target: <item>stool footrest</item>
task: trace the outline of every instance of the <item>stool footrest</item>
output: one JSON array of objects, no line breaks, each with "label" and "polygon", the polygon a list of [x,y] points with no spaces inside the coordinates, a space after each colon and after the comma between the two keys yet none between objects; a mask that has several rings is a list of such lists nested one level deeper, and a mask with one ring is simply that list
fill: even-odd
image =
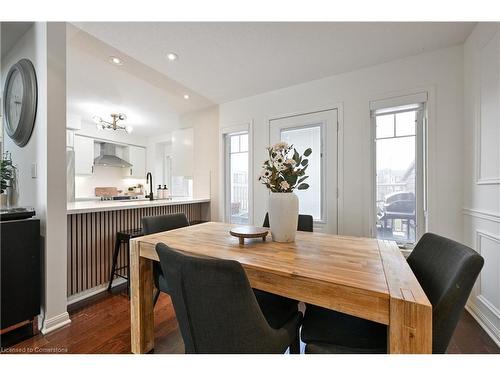
[{"label": "stool footrest", "polygon": [[124,276],[118,273],[115,273],[111,278],[111,280],[113,280],[115,276],[121,278],[126,279],[124,280],[128,280],[128,277],[126,276]]}]

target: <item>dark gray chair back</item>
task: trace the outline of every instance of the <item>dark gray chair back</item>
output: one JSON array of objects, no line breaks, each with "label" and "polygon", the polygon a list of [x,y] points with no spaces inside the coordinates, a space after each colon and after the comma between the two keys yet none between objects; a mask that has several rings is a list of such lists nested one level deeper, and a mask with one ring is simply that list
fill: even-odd
[{"label": "dark gray chair back", "polygon": [[477,252],[466,246],[452,240],[430,233],[426,233],[421,238],[407,260],[412,270],[427,296],[433,307],[433,353],[445,353],[455,328],[474,284],[484,264],[484,260]]},{"label": "dark gray chair back", "polygon": [[171,249],[167,245],[160,243],[155,246],[163,272],[171,289],[171,296],[185,346],[186,353],[282,353],[288,345],[283,346],[283,342],[288,344],[290,340],[284,329],[274,330],[268,324],[259,307],[242,266],[236,261],[192,257]]},{"label": "dark gray chair back", "polygon": [[156,216],[143,217],[142,219],[143,233],[146,235],[176,229],[187,226],[189,226],[189,221],[184,213],[177,213],[173,214],[169,214]]},{"label": "dark gray chair back", "polygon": [[[154,216],[144,217],[142,219],[143,232],[145,235],[157,233],[185,227],[190,225],[185,213],[176,213],[174,214],[170,214]],[[153,276],[154,284],[157,290],[157,291],[154,297],[154,303],[155,305],[159,297],[160,291],[170,294],[170,288],[167,282],[166,282],[159,262],[153,262]]]},{"label": "dark gray chair back", "polygon": [[[313,217],[310,215],[305,215],[299,214],[298,217],[298,221],[297,230],[300,231],[313,232]],[[269,220],[269,215],[267,212],[263,223],[263,227],[270,227]]]}]

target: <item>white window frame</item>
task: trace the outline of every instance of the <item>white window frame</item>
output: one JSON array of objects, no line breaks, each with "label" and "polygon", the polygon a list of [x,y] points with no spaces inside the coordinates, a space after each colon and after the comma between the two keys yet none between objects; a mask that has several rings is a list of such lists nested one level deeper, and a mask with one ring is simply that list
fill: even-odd
[{"label": "white window frame", "polygon": [[[377,238],[377,233],[375,216],[376,212],[376,167],[377,163],[376,154],[376,116],[381,115],[401,113],[417,110],[417,116],[415,132],[416,182],[416,221],[415,244],[427,230],[428,226],[428,205],[427,201],[428,185],[428,133],[427,92],[398,98],[392,98],[388,100],[373,102],[377,104],[371,106],[370,117],[371,151],[372,160],[371,173],[371,195],[370,220],[370,234],[373,238]],[[403,248],[412,248],[414,244],[405,243],[397,244]],[[412,104],[419,105],[419,108],[401,108]],[[383,111],[390,108],[395,110]],[[421,123],[421,127],[416,125]]]},{"label": "white window frame", "polygon": [[219,148],[221,157],[220,163],[222,174],[220,179],[221,187],[219,190],[223,199],[220,200],[220,206],[223,221],[229,223],[231,218],[230,211],[230,190],[228,193],[229,179],[229,162],[227,144],[227,140],[228,136],[240,133],[248,133],[248,224],[253,224],[253,175],[253,129],[252,122],[249,122],[239,125],[224,127],[220,130],[221,147]]},{"label": "white window frame", "polygon": [[[314,221],[314,231],[327,233],[340,234],[344,232],[343,211],[343,139],[343,105],[340,103],[329,106],[319,106],[315,108],[305,108],[287,113],[278,113],[268,118],[268,146],[273,142],[273,121],[285,119],[290,119],[307,115],[317,115],[321,118],[324,113],[335,111],[336,122],[323,121],[325,127],[325,131],[322,135],[323,155],[322,161],[324,166],[323,175],[325,184],[322,188],[324,206],[321,211],[325,214],[325,222]],[[328,167],[327,164],[334,161],[330,160],[333,155],[335,158],[335,170],[334,174]],[[318,120],[310,123],[319,124],[322,120]],[[331,142],[333,150],[328,148]]]}]

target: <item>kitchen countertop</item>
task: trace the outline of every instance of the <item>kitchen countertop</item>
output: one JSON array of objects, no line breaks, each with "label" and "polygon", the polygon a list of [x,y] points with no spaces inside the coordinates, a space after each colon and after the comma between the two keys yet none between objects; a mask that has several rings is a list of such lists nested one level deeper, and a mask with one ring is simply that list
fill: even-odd
[{"label": "kitchen countertop", "polygon": [[104,201],[87,201],[67,202],[67,214],[71,214],[95,212],[110,211],[146,207],[165,206],[169,205],[201,203],[210,202],[210,198],[192,198],[188,197],[184,198],[178,198],[153,200],[154,201],[146,200]]}]

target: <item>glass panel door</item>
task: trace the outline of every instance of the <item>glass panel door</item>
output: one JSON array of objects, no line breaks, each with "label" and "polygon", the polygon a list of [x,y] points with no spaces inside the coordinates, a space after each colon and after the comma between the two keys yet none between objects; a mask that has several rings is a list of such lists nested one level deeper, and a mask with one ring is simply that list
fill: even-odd
[{"label": "glass panel door", "polygon": [[226,215],[230,223],[245,224],[249,224],[249,169],[248,132],[240,132],[226,135]]},{"label": "glass panel door", "polygon": [[306,149],[311,148],[312,152],[308,157],[309,162],[306,174],[309,178],[305,181],[310,185],[307,190],[294,190],[299,199],[299,214],[313,215],[314,225],[314,231],[330,233],[337,233],[337,201],[338,197],[337,172],[337,156],[338,114],[336,109],[320,111],[269,120],[269,141],[270,145],[283,141],[294,146],[301,155]]},{"label": "glass panel door", "polygon": [[321,132],[322,124],[301,127],[284,129],[281,130],[281,140],[289,144],[293,144],[295,148],[301,152],[309,148],[316,151],[309,156],[309,166],[306,173],[309,177],[306,182],[311,186],[306,190],[296,190],[295,192],[299,199],[300,203],[300,212],[303,214],[312,215],[315,221],[320,221],[322,217],[322,175],[321,146]]},{"label": "glass panel door", "polygon": [[384,109],[383,114],[375,115],[375,144],[376,170],[375,193],[376,215],[376,238],[394,240],[402,244],[414,244],[419,237],[417,224],[424,226],[419,222],[423,208],[423,200],[421,199],[423,186],[423,166],[421,161],[423,156],[422,137],[422,110],[418,108],[412,110],[388,112]]}]

